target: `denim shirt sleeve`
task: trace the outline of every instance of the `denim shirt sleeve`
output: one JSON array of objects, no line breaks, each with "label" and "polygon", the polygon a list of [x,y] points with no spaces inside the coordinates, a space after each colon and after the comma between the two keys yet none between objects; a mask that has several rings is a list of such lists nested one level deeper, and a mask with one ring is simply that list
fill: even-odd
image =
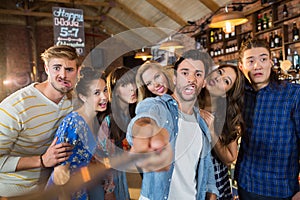
[{"label": "denim shirt sleeve", "polygon": [[136,108],[136,115],[130,122],[127,129],[127,135],[126,137],[129,144],[131,145],[133,144],[132,139],[132,128],[134,124],[138,119],[143,118],[150,118],[155,121],[158,126],[160,127],[164,127],[165,123],[167,120],[167,108],[166,108],[164,103],[157,98],[146,98],[146,99],[139,103]]}]

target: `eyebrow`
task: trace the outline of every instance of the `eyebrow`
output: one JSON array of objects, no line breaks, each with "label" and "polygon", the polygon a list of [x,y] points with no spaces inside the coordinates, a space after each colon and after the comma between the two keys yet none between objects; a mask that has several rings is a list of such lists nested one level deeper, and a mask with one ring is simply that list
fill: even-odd
[{"label": "eyebrow", "polygon": [[[188,68],[184,68],[180,69],[180,71],[190,71],[190,69]],[[203,74],[204,70],[203,70],[198,69],[194,71],[198,72],[202,72]]]},{"label": "eyebrow", "polygon": [[[263,53],[259,55],[259,57],[264,56],[268,56],[268,54],[264,53]],[[250,59],[254,58],[254,56],[250,56],[245,59]]]}]

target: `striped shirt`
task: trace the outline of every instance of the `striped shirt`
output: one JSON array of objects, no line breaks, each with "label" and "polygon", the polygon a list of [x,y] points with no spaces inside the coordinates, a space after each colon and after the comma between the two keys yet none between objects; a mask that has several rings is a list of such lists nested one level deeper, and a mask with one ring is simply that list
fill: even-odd
[{"label": "striped shirt", "polygon": [[51,101],[35,88],[34,83],[24,88],[19,90],[5,99],[0,104],[0,114],[1,118],[0,125],[0,196],[15,196],[24,194],[33,190],[39,189],[39,186],[44,186],[49,176],[49,170],[38,168],[15,172],[16,167],[20,157],[32,156],[36,156],[44,153],[51,143],[55,134],[55,132],[60,122],[73,108],[70,100],[65,97],[57,104]]},{"label": "striped shirt", "polygon": [[269,85],[256,92],[250,89],[246,89],[245,98],[244,119],[246,123],[246,130],[243,136],[236,166],[236,176],[239,186],[249,192],[265,196],[284,198],[290,197],[299,190],[298,178],[299,168],[299,152],[300,124],[300,85],[288,83],[277,86]]}]

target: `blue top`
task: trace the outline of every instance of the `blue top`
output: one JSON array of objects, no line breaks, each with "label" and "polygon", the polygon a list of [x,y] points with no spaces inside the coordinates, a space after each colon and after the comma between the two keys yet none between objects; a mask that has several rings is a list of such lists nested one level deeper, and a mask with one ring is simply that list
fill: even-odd
[{"label": "blue top", "polygon": [[245,133],[242,133],[242,139],[236,167],[236,178],[240,187],[249,192],[265,196],[284,198],[290,197],[299,190],[298,178],[299,168],[299,154],[300,122],[300,85],[290,83],[286,83],[278,86],[270,84],[257,92],[248,86],[245,91],[245,96],[244,119],[246,123],[246,128]]},{"label": "blue top", "polygon": [[[175,146],[178,130],[178,103],[169,95],[166,94],[161,97],[147,98],[138,104],[136,108],[136,116],[131,121],[128,127],[127,138],[129,143],[132,144],[132,126],[136,120],[144,117],[148,117],[156,121],[157,125],[167,129],[170,135],[170,143],[173,149],[175,155]],[[200,116],[198,108],[194,107],[194,113],[196,114],[198,123],[203,132],[203,146],[197,168],[197,175],[196,179],[197,183],[197,194],[196,199],[200,200],[204,200],[207,192],[218,194],[218,191],[216,185],[213,166],[211,158],[211,140],[208,128],[205,122]],[[171,179],[174,168],[174,161],[168,171],[160,172],[148,172],[143,174],[141,195],[152,200],[163,199],[168,199]]]},{"label": "blue top", "polygon": [[[114,192],[115,196],[117,200],[129,200],[130,198],[126,175],[126,172],[121,170],[122,169],[111,169],[106,175],[104,178],[105,179],[104,190],[107,192]],[[115,141],[111,137],[110,139],[111,131],[111,120],[109,115],[104,118],[104,119],[97,134],[98,150],[99,148],[103,155],[103,157],[112,158],[121,154],[125,151],[117,146]]]},{"label": "blue top", "polygon": [[[90,129],[85,121],[77,112],[73,111],[64,118],[59,127],[56,133],[55,137],[58,137],[58,140],[56,144],[67,142],[74,145],[72,152],[72,154],[69,159],[61,163],[61,165],[65,165],[70,162],[70,175],[75,172],[82,167],[86,166],[89,164],[96,147],[95,139]],[[88,199],[87,190],[83,189],[73,194],[72,195],[72,199],[80,200],[84,200]],[[52,172],[47,184],[46,188],[54,184],[53,179],[53,172]]]}]

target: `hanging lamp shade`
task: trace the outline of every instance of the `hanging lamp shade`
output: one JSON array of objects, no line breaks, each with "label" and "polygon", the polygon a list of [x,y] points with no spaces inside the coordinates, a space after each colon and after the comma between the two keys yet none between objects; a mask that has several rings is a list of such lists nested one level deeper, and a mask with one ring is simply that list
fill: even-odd
[{"label": "hanging lamp shade", "polygon": [[143,59],[141,60],[145,61],[150,58],[152,58],[152,55],[147,52],[141,51],[143,52],[138,52],[136,53],[134,58],[137,59]]},{"label": "hanging lamp shade", "polygon": [[229,33],[233,32],[235,26],[237,26],[245,23],[248,22],[248,19],[244,16],[242,12],[236,11],[229,11],[231,12],[227,12],[219,14],[213,16],[210,24],[209,25],[210,28],[222,28],[225,33]]},{"label": "hanging lamp shade", "polygon": [[164,42],[160,45],[159,49],[165,50],[173,52],[177,49],[181,48],[185,48],[184,47],[180,41],[176,40],[169,40],[165,42]]}]

